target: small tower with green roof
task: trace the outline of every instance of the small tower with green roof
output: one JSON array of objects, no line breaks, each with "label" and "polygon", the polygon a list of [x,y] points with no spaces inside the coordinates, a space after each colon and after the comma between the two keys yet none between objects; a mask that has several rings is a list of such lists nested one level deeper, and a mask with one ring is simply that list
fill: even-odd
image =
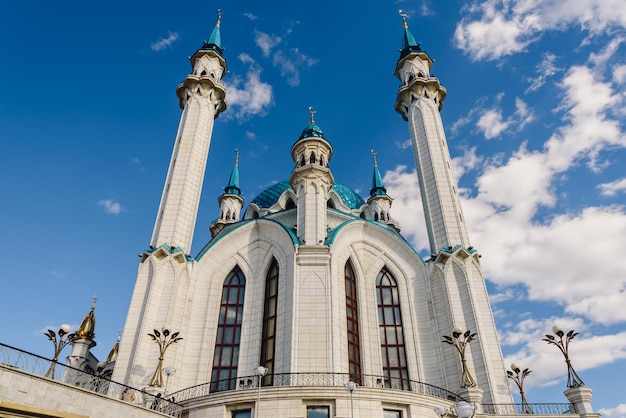
[{"label": "small tower with green roof", "polygon": [[387,195],[378,166],[374,150],[371,150],[374,167],[372,182],[372,187],[370,190],[370,196],[367,201],[369,207],[372,220],[391,225],[398,233],[400,230],[399,224],[391,218],[390,211],[393,199]]},{"label": "small tower with green roof", "polygon": [[244,200],[241,194],[241,190],[239,187],[239,172],[238,168],[239,160],[239,152],[236,148],[235,152],[236,154],[235,163],[229,179],[228,185],[224,189],[224,193],[218,198],[218,202],[220,209],[220,213],[219,217],[210,227],[212,237],[215,237],[224,226],[234,223],[239,221],[240,216],[240,212],[243,206]]}]

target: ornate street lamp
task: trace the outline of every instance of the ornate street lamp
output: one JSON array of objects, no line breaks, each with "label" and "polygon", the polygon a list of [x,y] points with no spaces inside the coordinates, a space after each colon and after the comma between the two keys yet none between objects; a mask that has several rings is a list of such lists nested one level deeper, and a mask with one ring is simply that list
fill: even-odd
[{"label": "ornate street lamp", "polygon": [[476,333],[472,334],[470,330],[464,332],[458,328],[454,328],[453,333],[453,337],[443,336],[444,340],[441,342],[449,344],[455,347],[459,353],[462,365],[462,371],[461,388],[468,388],[477,386],[477,384],[471,375],[467,367],[465,354],[466,346],[476,337]]},{"label": "ornate street lamp", "polygon": [[257,376],[258,380],[257,406],[255,409],[255,418],[259,418],[260,400],[260,395],[262,383],[262,379],[266,374],[268,370],[266,367],[262,366],[258,366],[254,371]]},{"label": "ornate street lamp", "polygon": [[169,346],[182,340],[182,337],[178,337],[179,332],[170,333],[169,329],[164,329],[160,332],[154,328],[154,334],[148,333],[148,334],[159,346],[159,357],[157,367],[152,377],[148,383],[149,386],[163,387],[163,363],[165,352]]},{"label": "ornate street lamp", "polygon": [[345,384],[345,388],[350,394],[350,404],[351,418],[354,418],[353,401],[353,392],[358,388],[358,384],[354,382],[350,381]]},{"label": "ornate street lamp", "polygon": [[[70,333],[71,327],[67,324],[61,325],[56,334],[53,330],[49,329],[44,333],[53,344],[54,346],[54,354],[51,365],[45,375],[47,377],[53,379],[55,378],[55,366],[58,358],[65,346],[73,342],[76,338],[76,333]],[[58,333],[58,339],[56,338]]]},{"label": "ornate street lamp", "polygon": [[[524,391],[523,386],[524,380],[532,371],[527,368],[522,371],[517,364],[514,363],[510,366],[512,371],[507,371],[507,377],[515,382],[520,392],[522,405],[522,414],[532,414],[534,413],[531,407],[526,400]],[[512,373],[515,372],[515,374]]]},{"label": "ornate street lamp", "polygon": [[[472,418],[474,415],[475,409],[472,405],[465,401],[458,401],[455,405],[451,406],[449,412],[459,418]],[[440,406],[434,410],[437,415],[442,418],[448,414],[448,410],[444,407]]]},{"label": "ornate street lamp", "polygon": [[568,373],[567,387],[570,388],[581,386],[585,385],[584,384],[580,377],[576,373],[572,365],[568,354],[570,341],[578,334],[571,329],[566,335],[560,327],[554,326],[552,330],[554,334],[559,337],[558,339],[554,336],[550,334],[546,334],[542,340],[559,348],[564,355]]}]

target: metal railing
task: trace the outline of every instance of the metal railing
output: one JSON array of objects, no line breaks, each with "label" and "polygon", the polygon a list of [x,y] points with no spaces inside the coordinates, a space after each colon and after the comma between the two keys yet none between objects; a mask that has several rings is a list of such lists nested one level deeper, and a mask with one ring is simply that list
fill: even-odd
[{"label": "metal railing", "polygon": [[481,404],[479,411],[484,414],[491,415],[503,415],[507,416],[516,415],[561,415],[578,414],[573,404],[569,403],[523,403],[518,403],[516,404]]},{"label": "metal railing", "polygon": [[167,398],[153,395],[142,390],[112,381],[107,377],[94,373],[89,373],[43,357],[0,343],[0,364],[5,366],[36,375],[68,385],[72,386],[144,407],[175,417],[180,417],[182,413],[182,406],[173,401],[174,397],[168,396]]},{"label": "metal railing", "polygon": [[[421,382],[373,375],[360,375],[356,376],[345,373],[286,373],[269,375],[262,378],[262,387],[293,387],[297,386],[320,387],[343,387],[348,381],[352,381],[363,387],[408,391],[424,395],[436,397],[453,402],[464,400],[459,395],[442,388]],[[213,393],[234,390],[242,390],[259,388],[259,376],[245,376],[238,378],[209,382],[190,387],[171,394],[179,402],[209,395]]]}]

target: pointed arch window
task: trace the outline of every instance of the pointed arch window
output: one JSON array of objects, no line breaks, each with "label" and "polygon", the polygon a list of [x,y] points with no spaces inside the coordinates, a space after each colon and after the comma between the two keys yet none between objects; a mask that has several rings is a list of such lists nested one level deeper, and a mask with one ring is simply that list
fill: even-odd
[{"label": "pointed arch window", "polygon": [[409,386],[409,380],[400,306],[397,282],[387,269],[383,267],[376,280],[380,342],[383,367],[383,372],[385,379],[384,386],[401,389],[407,389]]},{"label": "pointed arch window", "polygon": [[262,385],[266,386],[273,385],[273,377],[275,366],[275,353],[276,331],[277,313],[278,291],[279,267],[277,261],[273,259],[267,274],[265,284],[262,339],[260,365],[267,367],[267,372],[263,379]]},{"label": "pointed arch window", "polygon": [[211,378],[211,392],[236,389],[237,370],[242,323],[245,287],[246,282],[245,277],[238,266],[233,269],[224,282],[218,320],[217,333]]},{"label": "pointed arch window", "polygon": [[357,288],[354,271],[349,260],[346,263],[344,270],[345,283],[346,303],[347,331],[348,349],[348,354],[349,376],[350,380],[361,385],[361,358],[359,324]]}]

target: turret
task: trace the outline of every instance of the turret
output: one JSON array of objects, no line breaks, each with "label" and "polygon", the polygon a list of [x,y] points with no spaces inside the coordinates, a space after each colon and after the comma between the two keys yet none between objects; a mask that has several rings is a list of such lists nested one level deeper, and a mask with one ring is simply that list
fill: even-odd
[{"label": "turret", "polygon": [[372,182],[372,187],[370,190],[370,196],[367,201],[369,207],[372,220],[390,225],[399,232],[400,228],[397,222],[392,219],[390,215],[390,211],[393,199],[387,195],[386,190],[383,184],[380,172],[378,168],[376,157],[376,153],[372,150],[374,168]]},{"label": "turret", "polygon": [[218,198],[218,204],[220,208],[220,213],[219,217],[210,227],[212,237],[215,237],[225,226],[239,221],[240,216],[240,212],[243,206],[244,200],[241,196],[241,191],[239,187],[239,178],[238,161],[239,153],[236,148],[236,157],[234,166],[229,179],[228,184],[224,189],[224,193]]},{"label": "turret", "polygon": [[310,121],[301,134],[298,140],[292,147],[291,153],[295,166],[289,181],[297,196],[297,234],[302,243],[306,245],[322,245],[326,237],[327,224],[326,219],[326,209],[329,191],[334,182],[333,175],[328,167],[333,151],[332,147],[325,137],[320,127],[315,124],[314,118],[315,112],[312,107],[309,107]]}]

